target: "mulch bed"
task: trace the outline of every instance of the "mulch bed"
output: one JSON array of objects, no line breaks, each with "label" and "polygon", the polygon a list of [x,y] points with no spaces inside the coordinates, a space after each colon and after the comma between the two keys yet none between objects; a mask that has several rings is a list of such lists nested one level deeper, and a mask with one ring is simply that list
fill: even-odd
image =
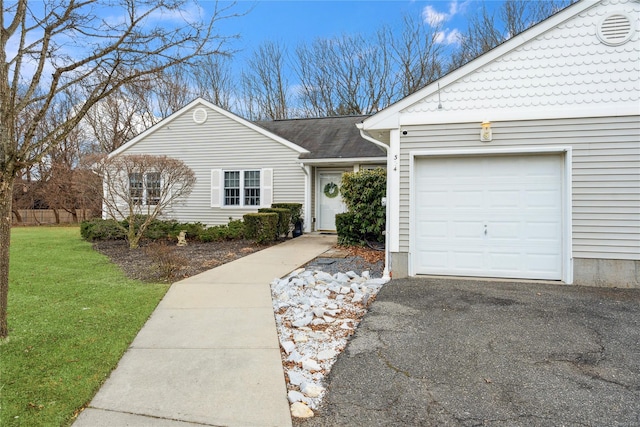
[{"label": "mulch bed", "polygon": [[[109,257],[111,261],[118,265],[129,278],[147,281],[162,281],[171,282],[192,276],[268,247],[270,245],[259,245],[249,240],[234,240],[228,241],[204,243],[191,240],[186,247],[177,247],[175,242],[155,242],[143,241],[138,249],[129,249],[127,241],[98,241],[93,244],[94,249]],[[170,253],[173,262],[176,262],[179,268],[168,277],[158,264],[158,252]]]}]

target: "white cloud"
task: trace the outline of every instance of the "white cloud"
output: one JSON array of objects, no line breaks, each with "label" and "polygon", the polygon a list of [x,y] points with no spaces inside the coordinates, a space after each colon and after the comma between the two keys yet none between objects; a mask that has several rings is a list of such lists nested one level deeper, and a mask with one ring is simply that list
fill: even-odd
[{"label": "white cloud", "polygon": [[458,29],[454,29],[450,30],[446,28],[445,30],[437,32],[435,38],[435,42],[447,45],[452,45],[459,44],[461,35],[461,33]]},{"label": "white cloud", "polygon": [[429,26],[435,27],[451,20],[457,15],[464,13],[471,0],[467,0],[461,1],[457,0],[453,0],[448,3],[448,12],[440,12],[434,7],[430,5],[425,6],[422,12],[423,19]]},{"label": "white cloud", "polygon": [[450,19],[449,14],[441,12],[436,11],[434,7],[427,5],[423,10],[423,17],[426,23],[433,27],[445,22]]}]

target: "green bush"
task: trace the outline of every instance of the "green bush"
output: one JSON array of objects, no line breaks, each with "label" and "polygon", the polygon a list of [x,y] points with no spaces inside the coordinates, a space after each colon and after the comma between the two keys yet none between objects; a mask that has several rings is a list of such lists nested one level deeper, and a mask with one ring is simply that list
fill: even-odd
[{"label": "green bush", "polygon": [[80,227],[81,235],[84,239],[89,241],[104,240],[123,240],[126,236],[126,232],[118,222],[111,219],[106,220],[98,219],[87,221],[82,222]]},{"label": "green bush", "polygon": [[262,208],[257,210],[260,213],[274,213],[278,214],[278,222],[276,234],[276,238],[284,235],[285,236],[289,233],[290,229],[291,217],[291,212],[289,209],[281,208]]},{"label": "green bush", "polygon": [[267,213],[260,213],[253,213],[245,214],[243,217],[245,228],[245,236],[246,238],[255,240],[257,243],[262,244],[273,242],[275,240],[278,227],[279,214],[273,212]]},{"label": "green bush", "polygon": [[354,213],[350,212],[343,213],[336,214],[335,219],[336,225],[336,229],[338,236],[338,245],[362,245],[362,237],[359,231],[356,231]]},{"label": "green bush", "polygon": [[340,230],[337,228],[339,239],[352,240],[357,235],[359,244],[363,244],[367,241],[374,242],[384,242],[384,238],[386,211],[381,202],[386,195],[386,169],[378,168],[379,169],[364,170],[357,172],[345,172],[342,177],[341,194],[350,214],[354,214],[347,219],[353,223],[349,227],[349,233],[341,237]]},{"label": "green bush", "polygon": [[240,220],[230,220],[229,224],[214,226],[204,229],[199,235],[199,239],[203,242],[207,242],[229,240],[233,240],[242,239],[244,236],[244,223]]},{"label": "green bush", "polygon": [[291,214],[291,230],[293,229],[298,221],[303,222],[303,217],[302,204],[298,203],[274,203],[270,206],[273,208],[282,208],[290,210]]}]

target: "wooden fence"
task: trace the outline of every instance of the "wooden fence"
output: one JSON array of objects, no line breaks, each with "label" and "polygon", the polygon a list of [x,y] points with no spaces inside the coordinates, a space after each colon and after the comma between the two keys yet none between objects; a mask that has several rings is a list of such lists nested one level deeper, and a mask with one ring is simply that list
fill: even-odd
[{"label": "wooden fence", "polygon": [[[14,225],[36,225],[59,224],[69,224],[76,223],[76,221],[71,213],[64,210],[58,210],[58,219],[53,209],[19,209],[18,212],[21,218],[20,223],[14,212],[12,215],[12,221]],[[76,209],[77,221],[79,222],[93,217],[91,209]]]}]

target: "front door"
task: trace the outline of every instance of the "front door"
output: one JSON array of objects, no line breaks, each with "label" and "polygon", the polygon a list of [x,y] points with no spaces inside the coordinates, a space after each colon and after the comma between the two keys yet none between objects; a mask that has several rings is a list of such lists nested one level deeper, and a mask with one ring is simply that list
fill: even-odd
[{"label": "front door", "polygon": [[318,172],[317,201],[318,199],[318,220],[317,231],[336,231],[335,218],[336,214],[345,212],[346,208],[342,201],[339,190],[341,183],[342,172]]}]

